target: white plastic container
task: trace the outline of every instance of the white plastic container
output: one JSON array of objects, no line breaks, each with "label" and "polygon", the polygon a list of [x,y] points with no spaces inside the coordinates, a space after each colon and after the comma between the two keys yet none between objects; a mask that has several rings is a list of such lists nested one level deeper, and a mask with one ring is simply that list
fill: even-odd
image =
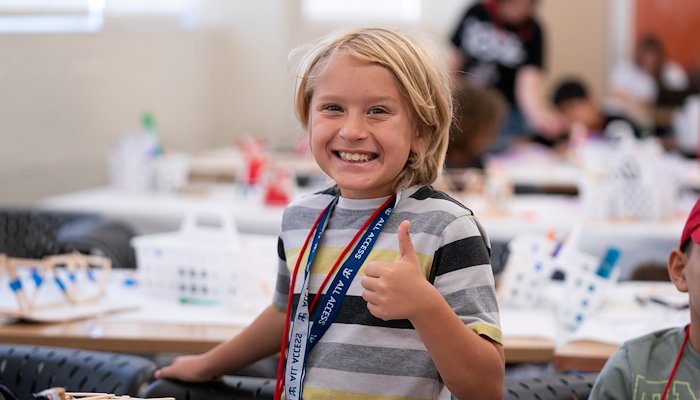
[{"label": "white plastic container", "polygon": [[589,316],[598,310],[605,299],[608,291],[614,287],[620,277],[620,268],[614,268],[610,277],[603,277],[595,274],[600,262],[598,258],[580,251],[571,251],[566,254],[563,261],[566,266],[566,275],[564,289],[565,294],[558,305],[557,315],[561,324],[570,330],[574,330]]},{"label": "white plastic container", "polygon": [[277,264],[275,237],[248,235],[240,238],[229,212],[219,209],[197,209],[187,214],[183,221],[180,231],[169,233],[140,236],[132,239],[132,245],[135,249],[140,285],[145,294],[184,303],[237,305],[271,300]]},{"label": "white plastic container", "polygon": [[499,293],[501,302],[510,307],[517,308],[530,308],[536,306],[540,300],[544,286],[548,282],[553,271],[553,261],[552,254],[556,246],[556,242],[538,234],[530,233],[524,233],[515,237],[508,245],[510,253],[500,284]]}]

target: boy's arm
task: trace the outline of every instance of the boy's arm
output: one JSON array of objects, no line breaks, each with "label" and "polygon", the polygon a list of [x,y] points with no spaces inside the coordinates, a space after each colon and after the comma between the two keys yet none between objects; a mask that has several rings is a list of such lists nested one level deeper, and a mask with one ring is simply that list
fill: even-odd
[{"label": "boy's arm", "polygon": [[396,262],[373,262],[367,264],[362,284],[364,288],[363,297],[368,303],[368,309],[375,316],[384,320],[399,319],[409,319],[418,333],[448,389],[458,398],[502,399],[504,367],[504,357],[501,345],[492,342],[471,331],[460,319],[435,286],[425,279],[410,237],[408,221],[403,221],[398,230],[400,257]]},{"label": "boy's arm", "polygon": [[283,335],[285,318],[285,313],[280,311],[273,306],[269,306],[247,327],[238,335],[218,345],[204,354],[178,357],[171,365],[156,371],[155,375],[156,379],[169,378],[187,381],[206,381],[215,379],[265,357],[275,354],[279,349],[281,339]]},{"label": "boy's arm", "polygon": [[502,346],[477,334],[465,326],[436,288],[431,285],[420,303],[420,308],[410,320],[424,343],[445,384],[456,398],[502,399],[502,395],[505,358]]}]

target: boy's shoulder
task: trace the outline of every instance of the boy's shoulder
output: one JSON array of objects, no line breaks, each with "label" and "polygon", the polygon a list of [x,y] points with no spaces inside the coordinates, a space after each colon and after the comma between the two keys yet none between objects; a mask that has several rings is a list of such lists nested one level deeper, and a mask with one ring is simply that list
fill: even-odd
[{"label": "boy's shoulder", "polygon": [[336,195],[336,187],[331,187],[312,193],[304,195],[294,200],[287,205],[283,213],[282,222],[282,232],[292,229],[307,229],[312,226],[319,213],[333,200]]},{"label": "boy's shoulder", "polygon": [[330,187],[300,196],[289,203],[286,208],[286,211],[300,207],[305,208],[322,209],[326,207],[333,198],[337,195],[338,191],[337,187],[331,185]]},{"label": "boy's shoulder", "polygon": [[415,186],[408,188],[404,191],[403,196],[408,200],[404,202],[406,208],[410,210],[414,209],[417,211],[439,211],[448,213],[458,217],[467,215],[472,216],[474,215],[472,211],[459,201],[450,196],[444,192],[436,189],[429,185]]},{"label": "boy's shoulder", "polygon": [[641,357],[647,358],[651,352],[657,352],[666,353],[670,350],[679,349],[682,343],[684,335],[684,327],[673,327],[652,332],[632,339],[625,342],[621,348],[626,351],[630,359]]}]

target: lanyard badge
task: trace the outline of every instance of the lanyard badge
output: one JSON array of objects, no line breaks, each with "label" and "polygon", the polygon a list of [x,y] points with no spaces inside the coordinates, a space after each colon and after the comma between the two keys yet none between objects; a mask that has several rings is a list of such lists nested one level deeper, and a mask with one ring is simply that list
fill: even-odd
[{"label": "lanyard badge", "polygon": [[[304,272],[304,279],[298,304],[292,315],[288,350],[285,371],[285,397],[290,400],[301,399],[305,372],[306,356],[326,332],[337,316],[352,281],[369,254],[398,201],[395,195],[377,209],[351,241],[338,259],[319,289],[313,303],[309,306],[309,279],[311,267],[317,252],[320,241],[333,209],[337,203],[337,197],[324,209],[309,235],[312,239],[310,251]],[[363,230],[364,234],[356,244],[352,253],[342,265],[322,299],[318,312],[313,313],[315,304],[325,284],[336,269],[338,265]],[[306,245],[299,254],[299,259],[303,256]],[[289,292],[294,290],[293,284]],[[295,267],[294,276],[298,271]]]}]

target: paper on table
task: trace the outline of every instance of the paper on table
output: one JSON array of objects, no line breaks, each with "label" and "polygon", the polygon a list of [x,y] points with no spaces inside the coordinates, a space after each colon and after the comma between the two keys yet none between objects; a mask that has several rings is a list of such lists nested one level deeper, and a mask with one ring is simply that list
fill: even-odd
[{"label": "paper on table", "polygon": [[542,338],[556,340],[558,331],[557,324],[553,313],[549,310],[535,309],[512,309],[506,308],[500,310],[500,317],[503,336],[507,338]]},{"label": "paper on table", "polygon": [[593,315],[583,322],[581,326],[569,337],[569,341],[589,340],[619,345],[631,339],[659,330],[686,325],[690,318],[688,310],[674,310],[667,307],[656,305],[648,305],[645,309],[631,310],[605,310]]},{"label": "paper on table", "polygon": [[143,322],[169,324],[211,325],[234,326],[247,326],[257,317],[262,310],[271,304],[272,295],[266,298],[270,300],[263,301],[264,296],[253,297],[248,302],[234,305],[206,304],[181,304],[174,301],[157,299],[140,293],[138,289],[122,289],[124,295],[138,301],[141,306],[138,310],[113,315],[110,319],[118,319],[127,322]]},{"label": "paper on table", "polygon": [[676,301],[684,296],[687,298],[687,294],[679,294],[673,285],[669,282],[620,282],[608,295],[606,302],[601,310],[589,316],[575,332],[568,339],[569,341],[584,340],[590,340],[619,345],[626,341],[655,331],[687,324],[690,318],[688,309],[676,309],[649,302],[642,305],[638,300],[639,297],[657,296],[672,299]]},{"label": "paper on table", "polygon": [[95,301],[91,301],[74,304],[63,304],[59,306],[53,306],[44,308],[40,308],[21,314],[21,318],[29,321],[42,322],[62,322],[74,320],[90,318],[110,313],[114,313],[131,310],[135,310],[139,308],[139,304],[131,299],[126,299],[116,296],[108,295]]}]

